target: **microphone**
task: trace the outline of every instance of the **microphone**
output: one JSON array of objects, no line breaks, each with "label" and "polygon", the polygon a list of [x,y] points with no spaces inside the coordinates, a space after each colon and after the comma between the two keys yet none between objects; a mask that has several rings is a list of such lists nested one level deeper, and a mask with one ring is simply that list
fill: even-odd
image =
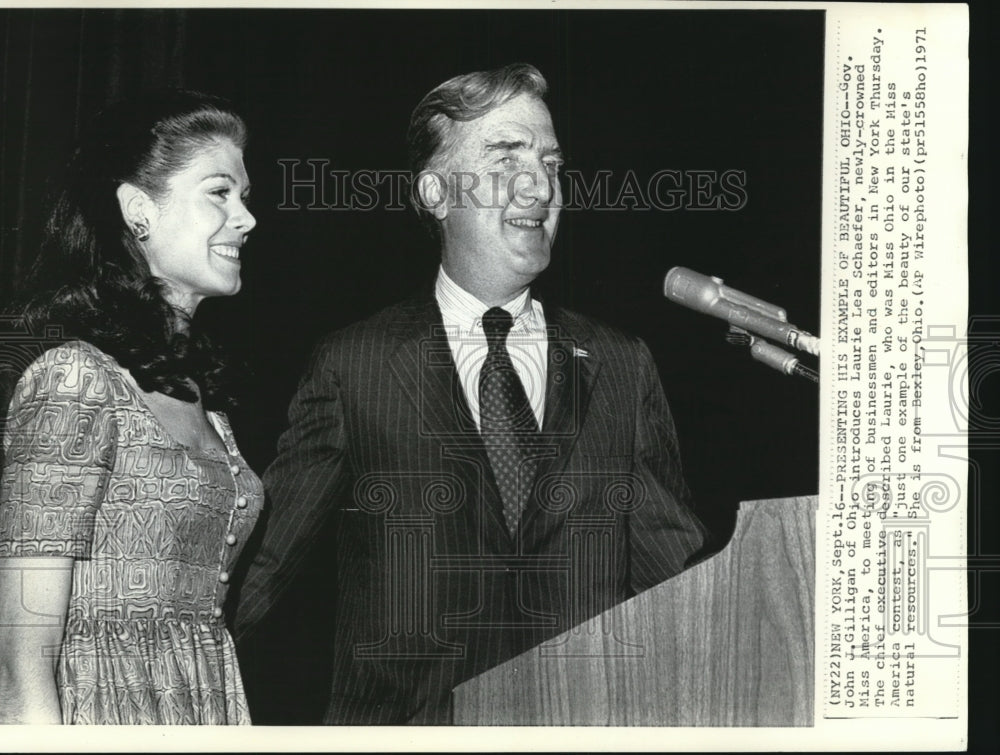
[{"label": "microphone", "polygon": [[820,378],[816,371],[800,363],[799,359],[790,353],[761,339],[750,337],[751,341],[750,351],[753,358],[762,363],[788,375],[797,375],[818,383]]},{"label": "microphone", "polygon": [[664,296],[672,301],[699,312],[725,320],[732,326],[778,341],[786,345],[819,356],[819,339],[787,321],[787,315],[784,309],[724,285],[720,278],[707,276],[683,267],[674,267],[667,274],[664,281]]}]

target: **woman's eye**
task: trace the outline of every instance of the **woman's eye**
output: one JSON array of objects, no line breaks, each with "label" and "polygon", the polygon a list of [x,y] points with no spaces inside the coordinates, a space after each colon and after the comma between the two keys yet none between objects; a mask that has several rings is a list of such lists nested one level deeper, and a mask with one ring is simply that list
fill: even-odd
[{"label": "woman's eye", "polygon": [[230,188],[224,187],[213,190],[210,192],[213,196],[217,196],[222,199],[226,199],[230,193]]}]

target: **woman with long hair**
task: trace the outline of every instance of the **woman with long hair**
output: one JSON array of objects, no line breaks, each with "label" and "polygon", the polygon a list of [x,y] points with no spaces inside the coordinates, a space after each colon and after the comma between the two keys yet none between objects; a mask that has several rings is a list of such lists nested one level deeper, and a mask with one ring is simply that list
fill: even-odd
[{"label": "woman with long hair", "polygon": [[0,722],[106,724],[249,723],[247,703],[223,609],[230,573],[262,505],[262,485],[239,453],[224,411],[231,403],[231,381],[221,353],[199,326],[194,312],[205,297],[234,295],[241,289],[240,250],[256,222],[246,206],[249,182],[243,163],[246,125],[227,103],[202,94],[174,90],[108,108],[81,142],[48,217],[30,298],[22,314],[32,334],[60,328],[65,337],[35,359],[16,383],[7,416],[0,495]]}]

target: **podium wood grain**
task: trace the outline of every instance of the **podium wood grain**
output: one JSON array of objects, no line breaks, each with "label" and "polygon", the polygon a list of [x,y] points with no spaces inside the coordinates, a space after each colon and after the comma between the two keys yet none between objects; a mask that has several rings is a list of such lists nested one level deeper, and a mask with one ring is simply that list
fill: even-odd
[{"label": "podium wood grain", "polygon": [[742,502],[731,542],[713,557],[553,639],[455,688],[453,695],[454,723],[461,725],[648,725],[671,726],[807,726],[813,723],[815,497]]}]

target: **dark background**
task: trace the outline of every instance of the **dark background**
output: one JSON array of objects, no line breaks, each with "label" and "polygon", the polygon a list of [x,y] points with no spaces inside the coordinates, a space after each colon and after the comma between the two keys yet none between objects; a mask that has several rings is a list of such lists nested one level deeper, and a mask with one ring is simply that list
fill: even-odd
[{"label": "dark background", "polygon": [[[565,211],[550,269],[535,286],[539,295],[635,332],[651,345],[677,422],[686,474],[700,515],[722,548],[732,531],[738,500],[817,492],[818,407],[816,386],[770,371],[724,341],[725,325],[667,303],[662,296],[662,276],[675,264],[724,278],[727,284],[787,308],[791,321],[819,333],[823,16],[822,12],[393,11],[240,11],[0,11],[3,65],[0,146],[0,300],[16,293],[36,245],[47,177],[62,164],[83,121],[106,102],[151,86],[180,85],[232,98],[252,129],[246,159],[258,224],[244,252],[243,291],[236,298],[203,303],[199,316],[213,320],[248,366],[246,397],[233,419],[244,456],[261,474],[273,456],[288,403],[311,346],[321,334],[373,313],[434,279],[438,254],[410,211],[279,210],[287,186],[280,159],[323,159],[339,171],[405,169],[405,132],[410,112],[425,92],[452,75],[518,61],[533,62],[550,81],[549,104],[569,168],[589,178],[599,170],[612,170],[615,188],[629,169],[645,179],[658,170],[745,170],[748,204],[738,211]],[[324,572],[325,554],[318,551],[256,642],[243,649],[243,667],[257,722],[313,722],[322,711],[329,665],[321,649],[333,616]]]},{"label": "dark background", "polygon": [[996,99],[995,30],[1000,21],[997,3],[978,2],[970,5],[969,210],[969,374],[970,382],[968,554],[970,620],[969,645],[969,682],[970,752],[992,752],[1000,738],[997,675],[1000,665],[1000,599],[997,592],[1000,585],[1000,508],[997,504],[1000,481],[1000,298],[998,292],[996,209],[997,144],[995,123]]}]

